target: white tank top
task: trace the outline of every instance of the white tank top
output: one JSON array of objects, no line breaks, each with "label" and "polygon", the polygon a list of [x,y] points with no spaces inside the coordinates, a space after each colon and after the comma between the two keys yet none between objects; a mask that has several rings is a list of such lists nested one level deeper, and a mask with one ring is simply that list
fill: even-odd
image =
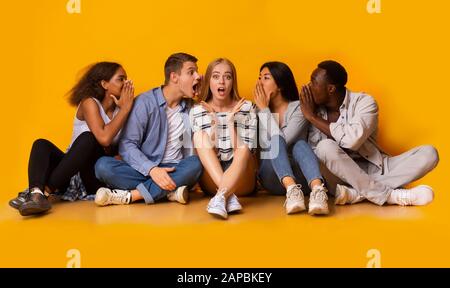
[{"label": "white tank top", "polygon": [[[79,107],[78,105],[77,111],[75,114],[74,120],[72,137],[69,148],[71,147],[71,146],[78,137],[81,134],[87,131],[90,131],[86,121],[82,121],[77,118],[77,114]],[[100,114],[106,126],[110,121],[111,123],[111,120],[105,112],[102,105],[101,105],[100,101],[95,98],[92,98],[97,104],[99,108]],[[119,131],[113,140],[113,145],[117,145],[120,135],[121,131]],[[120,109],[117,106],[115,110],[113,113],[113,118],[114,118]]]}]

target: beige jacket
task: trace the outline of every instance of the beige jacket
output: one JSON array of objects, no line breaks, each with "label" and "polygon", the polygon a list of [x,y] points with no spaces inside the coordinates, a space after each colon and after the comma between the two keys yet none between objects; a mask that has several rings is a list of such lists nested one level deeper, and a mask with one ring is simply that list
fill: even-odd
[{"label": "beige jacket", "polygon": [[[357,93],[347,90],[346,96],[340,108],[340,116],[337,122],[330,124],[331,134],[340,147],[344,148],[351,156],[358,155],[364,158],[381,169],[383,168],[383,155],[386,155],[377,144],[378,120],[378,106],[373,97],[364,93]],[[318,143],[322,140],[328,137],[319,130],[311,125],[308,132],[308,142],[314,150]],[[327,113],[325,107],[319,107],[317,115],[327,120]]]}]

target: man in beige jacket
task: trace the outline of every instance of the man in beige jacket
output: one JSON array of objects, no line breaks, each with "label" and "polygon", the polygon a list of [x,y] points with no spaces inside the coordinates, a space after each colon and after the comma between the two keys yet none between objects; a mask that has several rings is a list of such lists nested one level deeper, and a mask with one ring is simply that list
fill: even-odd
[{"label": "man in beige jacket", "polygon": [[301,89],[301,109],[305,117],[311,124],[308,134],[308,141],[321,161],[327,169],[324,176],[328,175],[328,182],[341,183],[329,188],[331,192],[335,189],[335,203],[339,205],[353,204],[366,199],[378,205],[388,204],[407,205],[425,205],[431,202],[434,196],[432,188],[423,184],[408,190],[401,187],[422,177],[435,168],[439,160],[438,153],[433,146],[421,146],[397,156],[391,156],[383,152],[377,144],[378,116],[378,107],[374,98],[364,93],[356,93],[349,90],[345,87],[347,80],[347,72],[340,64],[334,61],[323,61],[312,74],[310,83]]}]

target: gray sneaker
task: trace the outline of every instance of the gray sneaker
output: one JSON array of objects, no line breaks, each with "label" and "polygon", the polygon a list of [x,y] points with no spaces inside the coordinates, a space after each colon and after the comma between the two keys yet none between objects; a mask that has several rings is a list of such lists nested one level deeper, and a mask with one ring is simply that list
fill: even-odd
[{"label": "gray sneaker", "polygon": [[286,199],[284,204],[286,211],[287,214],[293,214],[301,212],[305,210],[306,210],[303,193],[301,189],[301,186],[302,185],[298,184],[294,186],[290,186],[288,190],[286,195]]},{"label": "gray sneaker", "polygon": [[322,185],[315,186],[312,191],[310,195],[309,204],[309,209],[308,214],[313,215],[324,215],[329,214],[328,202],[328,198],[327,194],[328,190],[324,187],[324,184],[320,184]]}]

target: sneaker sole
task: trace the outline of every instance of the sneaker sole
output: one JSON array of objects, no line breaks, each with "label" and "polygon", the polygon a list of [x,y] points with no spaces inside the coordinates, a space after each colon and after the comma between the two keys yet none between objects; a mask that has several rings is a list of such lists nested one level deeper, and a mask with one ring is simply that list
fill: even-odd
[{"label": "sneaker sole", "polygon": [[242,210],[242,206],[241,208],[236,208],[228,210],[227,208],[227,211],[229,213],[236,213],[241,211]]},{"label": "sneaker sole", "polygon": [[329,214],[329,209],[327,209],[319,207],[312,207],[312,209],[310,205],[310,208],[308,212],[309,215],[325,215]]},{"label": "sneaker sole", "polygon": [[302,206],[296,206],[292,208],[291,207],[290,211],[285,210],[288,215],[300,213],[306,210],[306,207]]},{"label": "sneaker sole", "polygon": [[212,215],[213,215],[222,219],[227,219],[227,214],[224,214],[223,211],[217,209],[211,208],[206,210],[208,211],[207,212]]},{"label": "sneaker sole", "polygon": [[51,206],[46,207],[32,206],[28,206],[22,205],[19,209],[20,214],[23,216],[28,216],[32,215],[41,214],[46,212],[51,209]]}]

